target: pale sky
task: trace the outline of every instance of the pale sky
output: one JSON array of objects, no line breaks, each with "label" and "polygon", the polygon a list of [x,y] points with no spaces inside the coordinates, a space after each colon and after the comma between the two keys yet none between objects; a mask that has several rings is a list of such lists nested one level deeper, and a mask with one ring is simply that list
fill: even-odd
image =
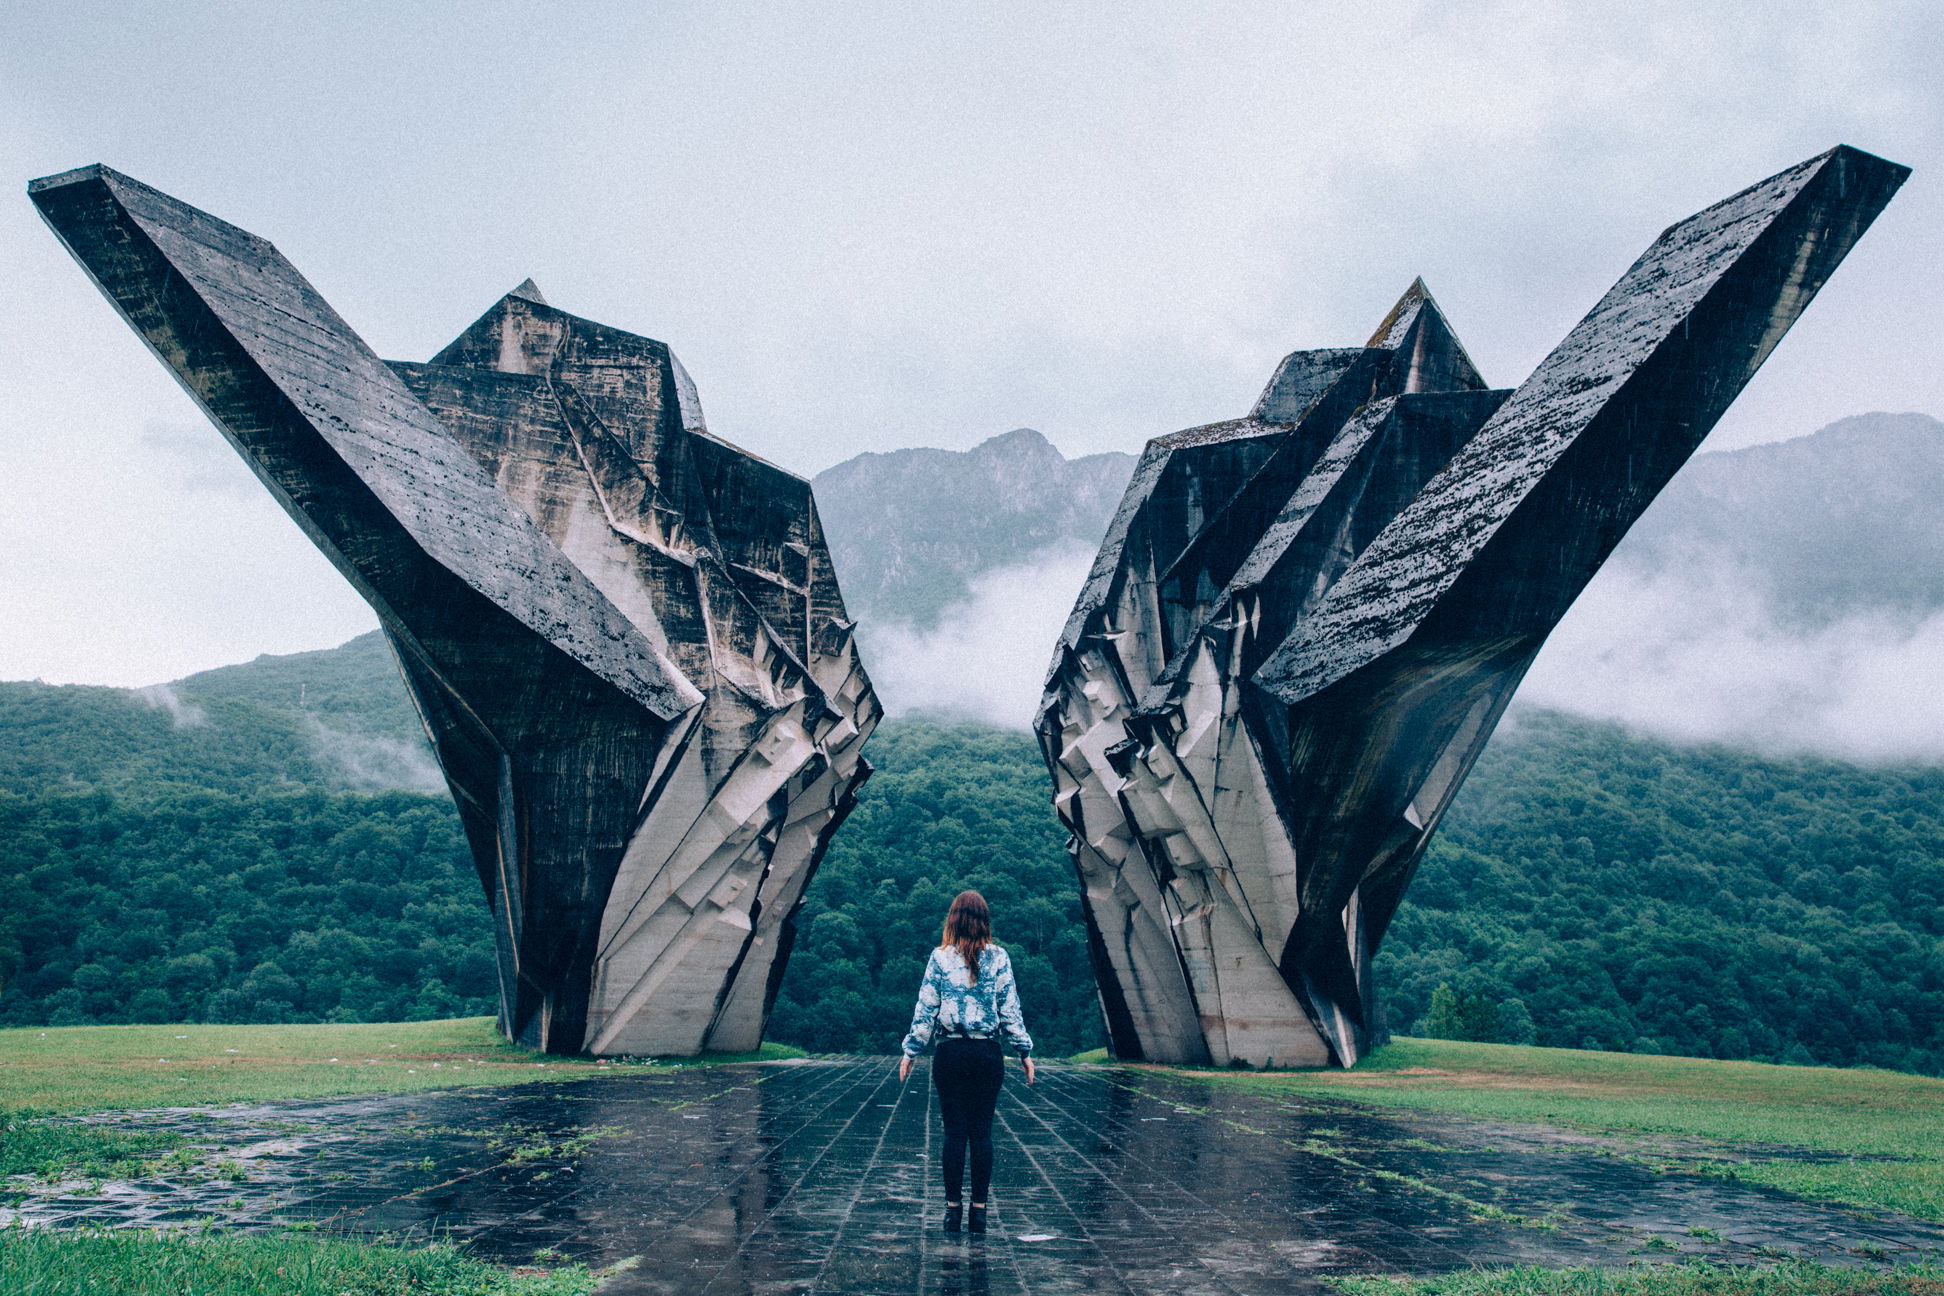
[{"label": "pale sky", "polygon": [[1792,437],[1867,409],[1944,413],[1944,351],[1934,307],[1944,296],[1944,22],[1935,3],[1435,3],[767,4],[28,3],[12,8],[0,57],[0,440],[0,677],[140,685],[267,653],[329,646],[376,624],[42,227],[23,195],[27,179],[99,160],[273,240],[383,356],[423,360],[523,276],[565,309],[669,341],[696,379],[713,431],[806,474],[863,450],[969,445],[1016,426],[1038,427],[1069,455],[1138,447],[1156,433],[1242,414],[1285,351],[1360,343],[1414,274],[1424,275],[1492,383],[1513,386],[1668,223],[1840,141],[1918,169],[1718,429],[1714,448]]}]

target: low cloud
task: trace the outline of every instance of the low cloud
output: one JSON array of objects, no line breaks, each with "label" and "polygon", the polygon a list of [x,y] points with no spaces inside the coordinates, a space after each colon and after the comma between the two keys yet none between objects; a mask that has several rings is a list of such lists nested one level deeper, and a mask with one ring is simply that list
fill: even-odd
[{"label": "low cloud", "polygon": [[1718,742],[1771,754],[1818,753],[1864,762],[1944,759],[1944,610],[1920,619],[1885,614],[1852,616],[1817,629],[1792,628],[1773,614],[1755,578],[1726,564],[1664,572],[1612,564],[1592,582],[1549,640],[1518,696],[1526,702],[1611,720],[1681,742]]},{"label": "low cloud", "polygon": [[962,716],[1012,728],[1029,728],[1039,701],[1044,675],[1055,643],[1094,559],[1092,548],[1064,547],[1045,551],[1022,563],[986,572],[972,580],[970,598],[946,610],[933,630],[921,631],[897,624],[866,626],[862,634],[866,666],[889,714],[932,712]]},{"label": "low cloud", "polygon": [[[1944,610],[1920,619],[1887,614],[1854,616],[1814,630],[1790,625],[1772,613],[1758,580],[1727,564],[1660,572],[1619,562],[1603,570],[1561,622],[1520,690],[1519,701],[1619,723],[1681,743],[1716,742],[1773,755],[1816,753],[1863,762],[1944,760]],[[1090,567],[1092,552],[1067,547],[975,578],[970,599],[949,608],[934,631],[895,625],[865,627],[866,662],[889,713],[940,712],[1015,728],[1029,727],[1053,645]]]},{"label": "low cloud", "polygon": [[152,707],[165,710],[170,714],[174,727],[179,728],[199,727],[208,723],[207,714],[198,706],[182,698],[172,683],[162,683],[130,690],[134,696]]},{"label": "low cloud", "polygon": [[365,792],[398,790],[427,793],[443,793],[448,789],[443,776],[425,744],[382,736],[350,734],[330,727],[308,716],[311,740],[316,754],[334,766],[351,790]]}]

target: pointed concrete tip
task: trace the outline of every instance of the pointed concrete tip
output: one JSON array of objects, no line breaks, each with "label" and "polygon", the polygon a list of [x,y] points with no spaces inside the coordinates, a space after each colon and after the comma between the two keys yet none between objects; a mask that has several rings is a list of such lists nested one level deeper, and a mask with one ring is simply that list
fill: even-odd
[{"label": "pointed concrete tip", "polygon": [[1403,328],[1407,327],[1415,311],[1423,304],[1433,300],[1422,276],[1415,278],[1393,306],[1365,345],[1369,347],[1395,347],[1401,340]]},{"label": "pointed concrete tip", "polygon": [[518,298],[543,306],[549,304],[531,277],[525,279],[506,295]]},{"label": "pointed concrete tip", "polygon": [[28,191],[30,195],[71,184],[118,174],[100,163],[96,163],[59,173],[32,179],[28,183]]}]

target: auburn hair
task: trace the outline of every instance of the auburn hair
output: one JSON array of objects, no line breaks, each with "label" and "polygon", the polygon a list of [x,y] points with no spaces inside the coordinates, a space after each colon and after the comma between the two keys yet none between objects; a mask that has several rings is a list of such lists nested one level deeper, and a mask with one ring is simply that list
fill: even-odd
[{"label": "auburn hair", "polygon": [[981,954],[991,942],[991,927],[989,906],[977,890],[965,890],[955,897],[944,920],[940,948],[955,947],[965,962],[972,980],[976,982]]}]

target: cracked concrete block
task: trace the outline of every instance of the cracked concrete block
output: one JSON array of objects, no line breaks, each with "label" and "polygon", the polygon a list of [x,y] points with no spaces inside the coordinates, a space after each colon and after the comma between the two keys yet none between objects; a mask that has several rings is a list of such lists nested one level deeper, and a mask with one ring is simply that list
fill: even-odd
[{"label": "cracked concrete block", "polygon": [[1364,347],[1298,352],[1285,359],[1249,416],[1165,436],[1148,444],[1057,647],[1036,724],[1080,882],[1103,1013],[1118,1057],[1219,1064],[1352,1065],[1381,1035],[1369,965],[1431,835],[1547,635],[1629,527],[1692,452],[1907,176],[1908,169],[1842,146],[1763,181],[1668,229],[1517,390],[1489,390],[1421,281],[1412,285]]},{"label": "cracked concrete block", "polygon": [[32,182],[30,197],[98,286],[208,414],[306,533],[378,612],[457,804],[496,923],[502,1031],[523,1044],[557,1052],[681,1054],[757,1047],[787,959],[803,890],[869,770],[861,749],[882,713],[860,661],[808,482],[711,435],[690,380],[665,344],[554,309],[527,280],[427,363],[382,362],[268,242],[99,165]]}]

